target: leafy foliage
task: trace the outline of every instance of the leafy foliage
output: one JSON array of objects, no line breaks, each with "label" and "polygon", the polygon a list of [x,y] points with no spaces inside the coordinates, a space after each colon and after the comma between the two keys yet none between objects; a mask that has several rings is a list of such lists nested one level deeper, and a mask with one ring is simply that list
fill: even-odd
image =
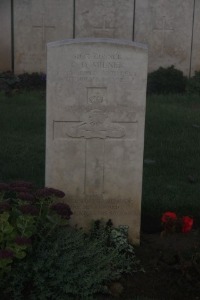
[{"label": "leafy foliage", "polygon": [[2,72],[4,73],[0,73],[0,91],[4,91],[7,96],[10,96],[12,91],[13,91],[19,82],[19,78],[11,72]]},{"label": "leafy foliage", "polygon": [[43,73],[38,73],[36,72],[31,74],[27,73],[22,74],[18,75],[18,76],[11,72],[3,72],[5,73],[0,73],[0,90],[4,91],[7,96],[11,96],[14,92],[24,90],[42,89],[44,90],[46,86],[46,75]]},{"label": "leafy foliage", "polygon": [[188,81],[187,88],[187,92],[190,94],[196,94],[200,95],[200,71],[196,71],[194,76],[189,79]]},{"label": "leafy foliage", "polygon": [[11,271],[13,263],[24,258],[31,250],[31,245],[33,240],[39,240],[45,236],[49,235],[53,228],[62,225],[66,225],[69,218],[72,213],[68,205],[63,203],[62,206],[62,211],[57,209],[58,204],[52,204],[58,198],[62,198],[65,194],[58,190],[51,188],[46,188],[38,190],[34,189],[31,183],[19,181],[10,184],[0,183],[0,280],[7,273]]},{"label": "leafy foliage", "polygon": [[[68,226],[55,228],[48,237],[39,241],[33,245],[33,250],[31,255],[20,261],[9,275],[5,281],[10,283],[6,294],[15,299],[23,299],[28,297],[33,300],[39,299],[43,300],[50,299],[92,299],[94,294],[101,292],[108,292],[108,286],[111,281],[119,278],[124,273],[131,273],[139,270],[139,262],[136,260],[133,248],[125,237],[126,234],[118,228],[113,228],[111,223],[104,224],[98,221],[93,224],[92,228],[87,235],[82,229],[73,228]],[[115,232],[121,232],[116,240]],[[121,235],[121,243],[118,242]]]},{"label": "leafy foliage", "polygon": [[46,75],[43,73],[36,73],[36,72],[31,74],[27,73],[21,74],[18,76],[19,80],[19,82],[18,87],[21,89],[31,90],[34,89],[45,89],[46,85]]},{"label": "leafy foliage", "polygon": [[175,94],[184,93],[186,89],[187,79],[183,74],[183,72],[174,68],[174,66],[169,66],[171,67],[165,68],[161,67],[157,70],[153,72],[148,75],[147,89],[147,93],[150,94]]},{"label": "leafy foliage", "polygon": [[112,221],[110,220],[105,224],[101,221],[98,220],[93,223],[90,234],[92,239],[95,238],[99,239],[98,238],[104,235],[106,243],[107,246],[112,248],[117,249],[118,253],[123,255],[124,257],[123,259],[118,261],[119,265],[118,266],[118,270],[120,270],[120,263],[122,263],[121,268],[123,271],[121,272],[130,273],[136,271],[138,271],[139,262],[136,258],[135,255],[134,248],[128,241],[128,226],[125,226],[121,225],[118,227],[113,227]]}]

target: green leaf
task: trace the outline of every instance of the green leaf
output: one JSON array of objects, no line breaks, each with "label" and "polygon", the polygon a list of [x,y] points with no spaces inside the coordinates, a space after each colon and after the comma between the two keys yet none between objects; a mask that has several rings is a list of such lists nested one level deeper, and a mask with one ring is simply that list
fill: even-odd
[{"label": "green leaf", "polygon": [[7,212],[2,212],[4,213],[0,214],[0,224],[4,222],[8,221],[10,214]]},{"label": "green leaf", "polygon": [[16,223],[17,227],[21,234],[27,237],[31,237],[36,231],[36,221],[34,217],[32,216],[22,215],[20,216],[19,216]]},{"label": "green leaf", "polygon": [[24,251],[20,251],[16,253],[15,252],[14,256],[19,259],[23,259],[26,255],[26,252]]}]

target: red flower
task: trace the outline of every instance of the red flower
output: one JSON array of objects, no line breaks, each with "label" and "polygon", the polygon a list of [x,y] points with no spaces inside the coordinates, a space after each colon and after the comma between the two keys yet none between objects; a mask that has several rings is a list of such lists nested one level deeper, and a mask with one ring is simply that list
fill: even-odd
[{"label": "red flower", "polygon": [[173,212],[165,212],[162,216],[162,217],[161,219],[162,223],[167,223],[168,221],[177,220],[177,215]]},{"label": "red flower", "polygon": [[185,233],[189,232],[192,228],[193,224],[193,219],[187,216],[184,216],[182,219],[183,224],[182,228],[182,232]]}]

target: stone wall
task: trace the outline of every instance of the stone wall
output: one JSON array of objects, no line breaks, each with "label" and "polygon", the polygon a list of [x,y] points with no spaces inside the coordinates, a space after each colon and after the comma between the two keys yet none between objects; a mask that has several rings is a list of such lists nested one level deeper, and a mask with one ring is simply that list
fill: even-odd
[{"label": "stone wall", "polygon": [[191,73],[194,74],[195,70],[200,70],[200,1],[198,0],[196,0],[195,3],[194,15],[193,34],[192,46],[191,65]]},{"label": "stone wall", "polygon": [[14,43],[14,61],[15,65],[14,69],[16,73],[30,72],[46,72],[46,44],[51,41],[60,40],[73,37],[73,0],[14,0],[14,34],[15,38]]},{"label": "stone wall", "polygon": [[0,71],[6,71],[11,70],[12,66],[11,45],[11,2],[8,0],[1,0],[0,3],[0,25],[1,23],[0,30]]},{"label": "stone wall", "polygon": [[[46,42],[72,38],[89,37],[103,37],[133,40],[139,42],[148,44],[149,50],[149,71],[152,71],[161,66],[166,67],[172,65],[181,70],[188,76],[194,74],[195,70],[200,70],[200,0],[84,0],[0,0],[0,17],[1,21],[0,36],[0,71],[2,71],[14,69],[15,73],[32,72],[46,72]],[[13,32],[13,37],[11,42],[11,32]]]},{"label": "stone wall", "polygon": [[127,39],[132,40],[133,34],[134,6],[134,0],[76,0],[75,13],[75,37],[97,37],[114,38]]},{"label": "stone wall", "polygon": [[191,48],[192,38],[193,16],[193,5],[191,0],[142,0],[136,1],[135,14],[135,40],[149,45],[149,71],[153,71],[161,66],[166,67],[172,65],[181,70],[188,76],[190,73],[190,66]]}]

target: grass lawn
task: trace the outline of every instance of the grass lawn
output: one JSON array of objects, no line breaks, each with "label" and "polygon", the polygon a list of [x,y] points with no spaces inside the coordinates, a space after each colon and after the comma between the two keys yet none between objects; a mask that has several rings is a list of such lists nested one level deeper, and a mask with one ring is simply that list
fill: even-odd
[{"label": "grass lawn", "polygon": [[[143,194],[142,211],[152,215],[158,215],[167,210],[173,210],[177,212],[191,214],[195,216],[199,216],[200,167],[200,98],[196,96],[186,96],[174,95],[172,96],[151,96],[147,100],[145,140],[144,163]],[[44,186],[45,144],[45,97],[44,92],[38,91],[26,92],[9,97],[5,97],[3,93],[0,94],[0,137],[1,141],[0,146],[0,181],[7,182],[12,180],[21,179],[34,182],[39,186]],[[189,182],[194,180],[194,183]]]},{"label": "grass lawn", "polygon": [[143,212],[152,212],[152,214],[158,214],[168,210],[173,210],[182,214],[191,214],[199,216],[200,167],[200,98],[196,96],[186,96],[175,95],[171,96],[152,96],[147,99],[145,142],[144,160],[151,160],[155,163],[144,163],[143,184]]},{"label": "grass lawn", "polygon": [[44,186],[45,146],[45,99],[44,92],[38,92],[24,93],[26,92],[10,97],[5,97],[1,92],[0,97],[0,155],[0,181],[5,182],[20,179],[34,182],[39,186]]}]

